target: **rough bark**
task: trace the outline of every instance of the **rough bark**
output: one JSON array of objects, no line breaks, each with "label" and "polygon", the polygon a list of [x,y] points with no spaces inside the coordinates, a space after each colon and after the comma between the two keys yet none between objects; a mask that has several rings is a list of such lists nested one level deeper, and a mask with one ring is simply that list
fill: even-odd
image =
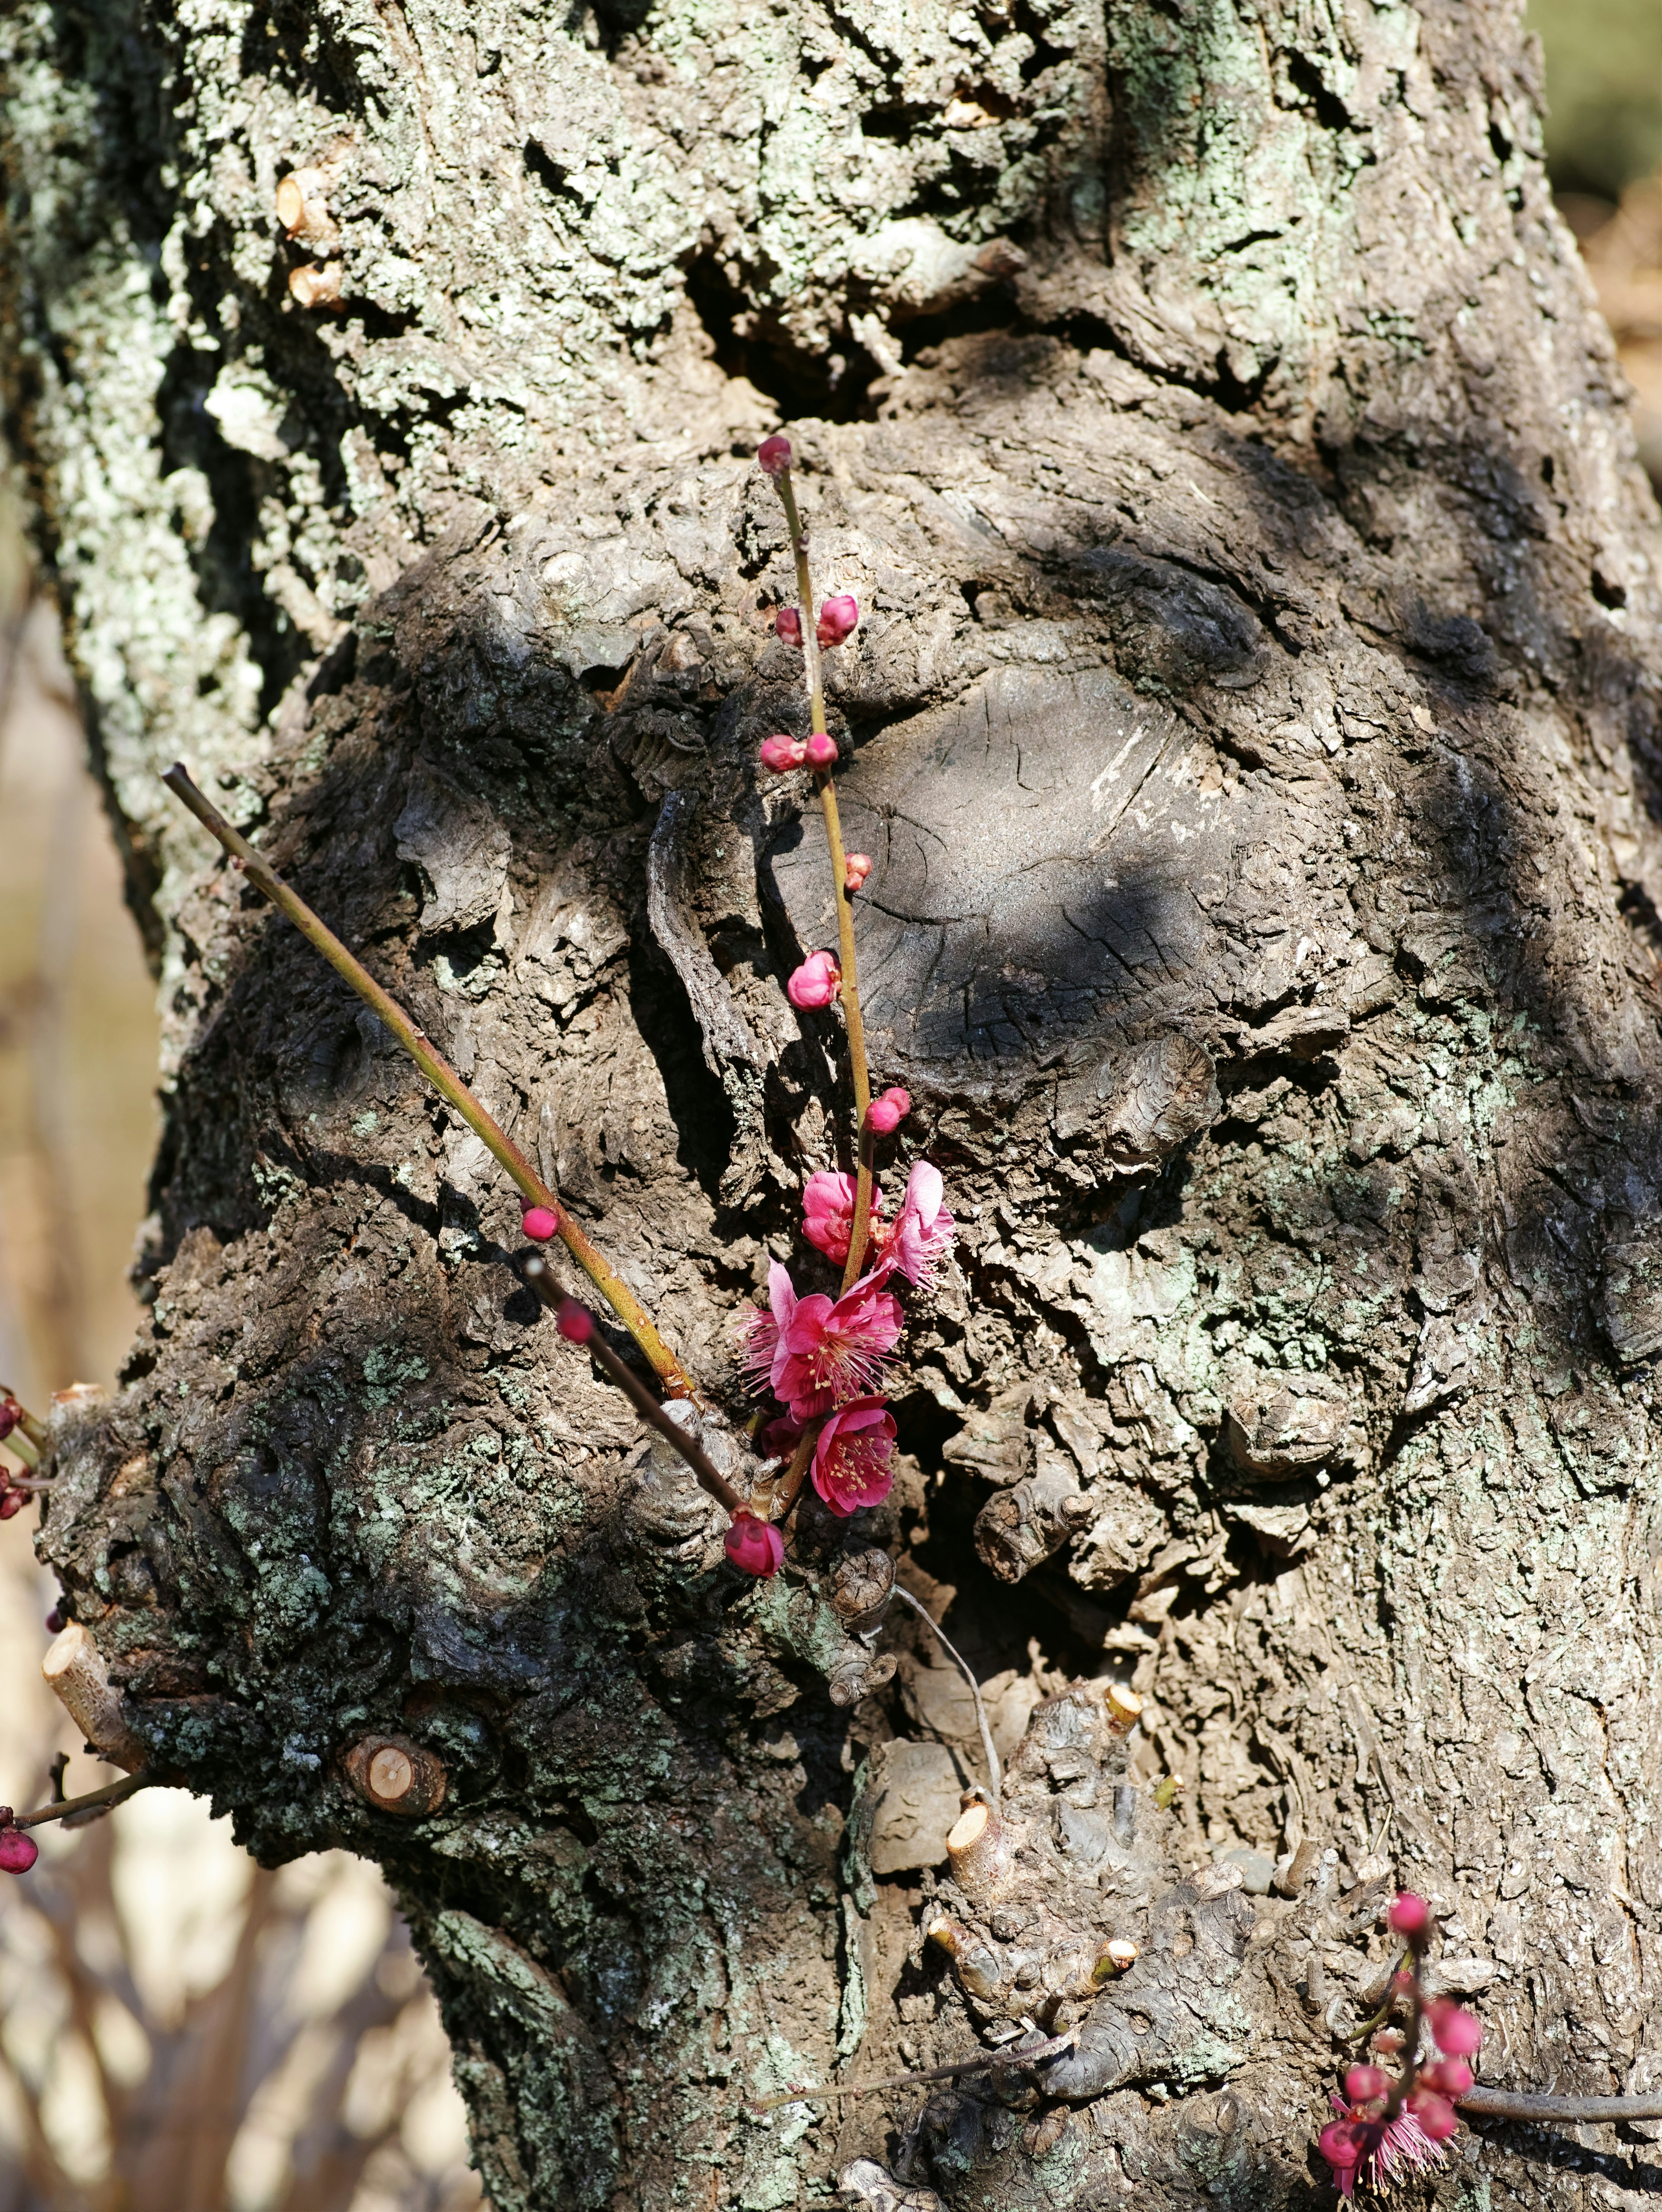
[{"label": "rough bark", "polygon": [[[1537,88],[1511,8],[1136,0],[604,9],[35,5],[8,17],[6,283],[12,426],[167,1009],[167,1127],[143,1266],[155,1303],[113,1407],[66,1411],[41,1545],[125,1687],[129,1724],[268,1858],[343,1843],[388,1869],[441,1995],[495,2205],[777,2206],[846,2191],[871,2207],[1318,2203],[1314,2128],[1389,1959],[1379,1909],[1393,1877],[1438,1904],[1444,1981],[1481,2002],[1488,2081],[1614,2092],[1659,2071],[1655,1747],[1662,1214],[1657,535],[1611,362],[1538,164]],[[756,787],[754,741],[796,713],[795,665],[770,630],[788,573],[778,512],[748,453],[791,416],[824,587],[855,590],[866,620],[832,672],[851,836],[877,859],[861,912],[875,1074],[906,1084],[963,1226],[959,1268],[913,1326],[902,1484],[855,1546],[888,1545],[993,1688],[1011,1775],[1003,1875],[941,1871],[938,1841],[979,1758],[967,1696],[892,1612],[860,1643],[833,1530],[810,1524],[788,1580],[742,1589],[720,1562],[719,1525],[519,1285],[511,1195],[327,971],[220,866],[155,781],[178,754],[405,1000],[594,1229],[718,1401],[737,1403],[728,1330],[846,1120],[831,1025],[789,1009],[781,979],[825,928],[821,831],[794,787]],[[1636,2204],[1655,2181],[1643,2141],[1529,2136],[1480,2123],[1440,2185],[1450,2204]],[[1046,2069],[755,2119],[747,2098],[941,2062],[1073,2011],[1081,2039]],[[403,1819],[353,1790],[349,1755],[387,1737],[443,1766],[439,1809]],[[1109,1674],[1151,1700],[1132,1752],[1071,1678]],[[279,177],[307,167],[314,207],[289,243],[272,216]],[[288,272],[338,271],[338,309],[299,306]],[[1088,1962],[1129,1935],[1136,1965],[1094,1996]]]}]

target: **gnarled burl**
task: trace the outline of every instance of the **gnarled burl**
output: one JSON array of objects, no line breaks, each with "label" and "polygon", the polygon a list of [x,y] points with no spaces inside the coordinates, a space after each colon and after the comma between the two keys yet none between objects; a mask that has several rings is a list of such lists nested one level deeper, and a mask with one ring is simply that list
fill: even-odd
[{"label": "gnarled burl", "polygon": [[[1379,1913],[1395,1880],[1434,1900],[1440,1972],[1486,2019],[1483,2080],[1570,2092],[1648,2087],[1659,2065],[1657,1350],[1662,1340],[1657,526],[1610,356],[1539,167],[1537,82],[1511,7],[1031,0],[768,13],[729,0],[576,9],[76,0],[5,21],[3,365],[11,434],[166,1006],[166,1133],[139,1269],[152,1304],[116,1399],[64,1422],[40,1540],[149,1759],[209,1793],[264,1858],[345,1844],[387,1869],[436,1981],[497,2212],[808,2205],[837,2186],[873,2209],[1326,2202],[1313,2136],[1392,1964]],[[800,664],[770,629],[790,564],[754,442],[788,422],[821,587],[856,595],[861,627],[829,659],[849,840],[875,862],[859,904],[874,1075],[917,1101],[884,1172],[928,1146],[961,1228],[955,1271],[914,1315],[892,1505],[847,1532],[809,1514],[781,1582],[743,1588],[721,1562],[719,1516],[523,1289],[512,1194],[328,970],[224,868],[155,779],[178,757],[425,1027],[604,1245],[717,1404],[738,1407],[728,1328],[849,1126],[832,1022],[790,1009],[782,980],[827,933],[821,825],[792,780],[757,783],[757,742],[801,725]],[[1452,2146],[1443,2201],[1592,2212],[1652,2186],[1649,2147],[1606,2132],[1579,2149],[1479,2121]],[[1008,1777],[984,1887],[946,1838],[986,1777],[969,1692],[867,1555],[885,1552],[980,1674]],[[951,2085],[754,2114],[763,2098],[997,2050],[1001,2063]],[[1129,1739],[1104,1717],[1109,1678],[1146,1700]]]}]

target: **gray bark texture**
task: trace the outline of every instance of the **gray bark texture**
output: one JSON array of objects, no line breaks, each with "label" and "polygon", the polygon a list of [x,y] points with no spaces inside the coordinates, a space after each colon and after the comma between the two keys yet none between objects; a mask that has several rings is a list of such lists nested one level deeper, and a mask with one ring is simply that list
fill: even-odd
[{"label": "gray bark texture", "polygon": [[[40,1545],[124,1690],[129,1725],[266,1860],[344,1844],[387,1868],[439,1990],[496,2212],[860,2204],[870,2212],[1330,2203],[1313,2136],[1392,1963],[1381,1907],[1397,1881],[1435,1904],[1438,1975],[1482,2013],[1486,2082],[1609,2094],[1662,2077],[1658,1350],[1662,1350],[1662,744],[1658,532],[1607,341],[1542,175],[1536,64],[1504,0],[821,0],[437,5],[431,0],[13,0],[4,21],[4,366],[12,438],[167,1008],[167,1130],[140,1267],[154,1303],[113,1402],[64,1406]],[[894,1498],[847,1532],[809,1514],[778,1582],[740,1583],[709,1506],[524,1290],[514,1194],[332,973],[228,869],[155,779],[179,756],[441,1043],[645,1297],[716,1407],[740,1409],[729,1330],[849,1127],[837,1028],[788,1005],[782,978],[830,927],[822,830],[801,779],[758,783],[757,739],[802,724],[798,661],[771,632],[790,574],[778,504],[751,456],[787,420],[823,589],[855,592],[863,624],[830,664],[849,842],[876,860],[858,912],[874,1074],[915,1097],[886,1180],[928,1150],[962,1232],[940,1295],[913,1303]],[[1634,2129],[1536,2132],[1476,2121],[1422,2195],[1470,2209],[1652,2203],[1658,2155]],[[982,1676],[1010,1773],[992,1863],[948,1869],[941,1840],[982,1759],[961,1678],[844,1545],[886,1548]],[[756,2116],[770,2093],[941,2064],[1032,2032],[1073,2045],[1031,2068]],[[412,1747],[421,1817],[375,1810],[362,1783],[376,1739]],[[1148,1700],[1129,1745],[1106,1717],[1110,1676]],[[1139,1957],[1099,1994],[1089,1969],[1113,1936]]]}]

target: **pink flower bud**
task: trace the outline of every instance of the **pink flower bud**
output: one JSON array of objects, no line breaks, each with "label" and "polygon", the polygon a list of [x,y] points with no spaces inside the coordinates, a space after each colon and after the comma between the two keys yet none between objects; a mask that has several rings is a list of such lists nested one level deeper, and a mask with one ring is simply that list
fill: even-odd
[{"label": "pink flower bud", "polygon": [[825,732],[815,732],[806,740],[805,753],[808,766],[816,770],[823,770],[834,767],[839,756],[836,741]]},{"label": "pink flower bud", "polygon": [[844,887],[849,895],[857,894],[870,874],[873,864],[870,856],[860,852],[845,854]]},{"label": "pink flower bud", "polygon": [[1401,1893],[1390,1908],[1388,1918],[1390,1927],[1397,1935],[1412,1941],[1422,1936],[1429,1928],[1431,1918],[1430,1910],[1425,1899],[1412,1893]]},{"label": "pink flower bud", "polygon": [[763,441],[758,448],[757,457],[758,464],[764,472],[776,479],[790,468],[793,458],[792,444],[784,434],[776,434]]},{"label": "pink flower bud", "polygon": [[33,1866],[39,1856],[38,1847],[28,1832],[8,1824],[0,1827],[0,1871],[21,1875]]},{"label": "pink flower bud", "polygon": [[1463,2058],[1442,2058],[1421,2069],[1420,2079],[1428,2087],[1451,2100],[1464,2096],[1472,2087],[1473,2077],[1470,2069]]},{"label": "pink flower bud", "polygon": [[557,1236],[558,1226],[558,1217],[553,1211],[543,1206],[532,1206],[525,1209],[522,1217],[522,1231],[527,1237],[538,1242],[546,1242]]},{"label": "pink flower bud", "polygon": [[0,1441],[4,1441],[18,1425],[21,1417],[19,1408],[13,1401],[0,1401]]},{"label": "pink flower bud", "polygon": [[569,1340],[577,1344],[588,1343],[594,1334],[595,1320],[588,1310],[577,1301],[567,1299],[563,1301],[557,1315],[557,1326],[561,1335]]},{"label": "pink flower bud", "polygon": [[1388,2057],[1398,2056],[1403,2049],[1406,2039],[1402,2031],[1394,2027],[1386,2027],[1377,2032],[1371,2039],[1371,2047],[1378,2055]]},{"label": "pink flower bud", "polygon": [[910,1111],[911,1103],[909,1094],[902,1088],[891,1087],[869,1103],[866,1117],[868,1127],[878,1134],[891,1134]]},{"label": "pink flower bud", "polygon": [[839,645],[852,633],[860,620],[857,602],[852,594],[844,593],[833,596],[822,603],[816,627],[818,641],[822,649],[829,650]]},{"label": "pink flower bud", "polygon": [[758,757],[762,765],[773,773],[782,774],[801,767],[807,750],[803,742],[782,734],[770,737],[761,744]]},{"label": "pink flower bud", "polygon": [[1476,2017],[1444,1997],[1432,2000],[1426,2008],[1434,2039],[1441,2053],[1450,2057],[1470,2057],[1479,2050],[1482,2038],[1482,2027]]},{"label": "pink flower bud", "polygon": [[781,606],[776,612],[775,626],[776,635],[782,641],[800,649],[801,645],[801,628],[800,612],[794,606]]},{"label": "pink flower bud", "polygon": [[1360,2064],[1349,2068],[1345,2077],[1345,2090],[1348,2100],[1354,2105],[1361,2105],[1385,2094],[1389,2086],[1387,2076],[1380,2068],[1371,2064]]},{"label": "pink flower bud", "polygon": [[1355,2166],[1361,2155],[1361,2146],[1352,2126],[1342,2120],[1331,2123],[1320,2132],[1318,2147],[1321,2156],[1336,2172],[1348,2172]]},{"label": "pink flower bud", "polygon": [[14,1490],[7,1490],[3,1495],[0,1495],[0,1522],[8,1521],[23,1510],[28,1501],[26,1493]]},{"label": "pink flower bud", "polygon": [[776,1574],[783,1560],[783,1539],[776,1526],[746,1511],[734,1515],[725,1534],[725,1549],[728,1560],[741,1571],[764,1579]]},{"label": "pink flower bud", "polygon": [[840,968],[835,957],[827,951],[815,951],[790,975],[786,988],[790,1002],[800,1009],[807,1010],[825,1007],[839,994],[842,981]]},{"label": "pink flower bud", "polygon": [[1417,2122],[1422,2133],[1434,2143],[1446,2141],[1455,2133],[1458,2124],[1457,2117],[1452,2108],[1443,2098],[1430,2091],[1415,2088],[1406,2100],[1407,2107]]}]

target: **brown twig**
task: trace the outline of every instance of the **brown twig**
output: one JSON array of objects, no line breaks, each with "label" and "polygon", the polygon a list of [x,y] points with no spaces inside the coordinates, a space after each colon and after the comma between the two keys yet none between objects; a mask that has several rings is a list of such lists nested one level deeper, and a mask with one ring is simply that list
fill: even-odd
[{"label": "brown twig", "polygon": [[11,1825],[22,1830],[82,1813],[116,1805],[149,1786],[177,1786],[147,1771],[140,1771],[88,1793],[46,1805],[31,1812],[14,1815]]},{"label": "brown twig", "polygon": [[559,1237],[630,1334],[673,1395],[697,1397],[692,1383],[641,1305],[552,1192],[449,1064],[356,957],[196,787],[182,764],[174,764],[161,779],[213,835],[256,887],[275,904],[374,1011],[429,1083],[479,1137],[529,1202],[554,1214]]},{"label": "brown twig", "polygon": [[1074,2046],[1077,2031],[1071,2031],[1015,2053],[1006,2050],[985,2053],[937,2068],[843,2087],[817,2090],[796,2089],[749,2104],[747,2109],[758,2116],[794,2102],[826,2102],[880,2092],[953,2079],[967,2074],[1002,2067],[1029,2067]]},{"label": "brown twig", "polygon": [[[843,1000],[855,1102],[858,1145],[855,1202],[843,1286],[846,1291],[858,1278],[867,1244],[871,1204],[873,1146],[865,1121],[870,1102],[870,1087],[858,986],[852,911],[846,880],[846,864],[833,775],[817,770],[815,779],[826,830],[838,929]],[[799,514],[788,465],[772,475],[784,507],[794,562],[812,732],[827,734],[820,658],[807,550],[807,534]]]},{"label": "brown twig", "polygon": [[543,1305],[557,1315],[567,1308],[583,1316],[588,1324],[588,1334],[578,1339],[606,1374],[629,1398],[642,1418],[667,1440],[690,1468],[701,1486],[731,1514],[751,1511],[749,1502],[719,1473],[705,1452],[670,1417],[600,1334],[593,1315],[578,1302],[564,1297],[543,1255],[534,1253],[524,1262],[524,1276]]},{"label": "brown twig", "polygon": [[1552,2124],[1662,2119],[1662,2094],[1633,2096],[1587,2096],[1537,2094],[1476,2087],[1453,2100],[1463,2115]]}]

